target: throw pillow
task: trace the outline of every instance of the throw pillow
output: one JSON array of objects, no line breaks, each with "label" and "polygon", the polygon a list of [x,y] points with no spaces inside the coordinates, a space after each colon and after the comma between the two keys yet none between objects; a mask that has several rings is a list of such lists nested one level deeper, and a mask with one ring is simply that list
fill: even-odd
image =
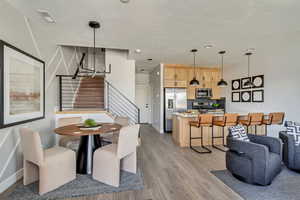
[{"label": "throw pillow", "polygon": [[286,121],[285,124],[287,134],[294,136],[295,146],[299,146],[300,144],[300,123],[295,122],[291,121]]},{"label": "throw pillow", "polygon": [[230,127],[229,130],[229,137],[233,137],[235,139],[249,142],[250,141],[247,135],[245,128],[241,125],[237,125],[237,126]]}]

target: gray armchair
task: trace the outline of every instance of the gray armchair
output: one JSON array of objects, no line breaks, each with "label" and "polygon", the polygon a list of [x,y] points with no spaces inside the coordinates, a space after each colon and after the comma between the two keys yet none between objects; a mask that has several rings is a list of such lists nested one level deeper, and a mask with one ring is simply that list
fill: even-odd
[{"label": "gray armchair", "polygon": [[298,171],[300,170],[300,146],[295,146],[294,137],[293,135],[290,135],[285,132],[287,131],[281,131],[279,134],[279,136],[283,143],[283,161],[286,166],[290,169]]},{"label": "gray armchair", "polygon": [[229,149],[226,153],[226,166],[229,171],[237,178],[242,181],[252,184],[265,185],[270,185],[275,176],[281,172],[282,149],[282,144],[280,139],[271,137],[264,136],[260,136],[252,135],[248,134],[250,142],[243,141],[235,139],[231,137],[227,137],[227,144]]}]

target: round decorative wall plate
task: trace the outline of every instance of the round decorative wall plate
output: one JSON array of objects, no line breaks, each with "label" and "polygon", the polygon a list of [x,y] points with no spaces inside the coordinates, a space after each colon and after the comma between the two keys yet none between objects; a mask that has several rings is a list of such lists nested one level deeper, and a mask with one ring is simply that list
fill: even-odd
[{"label": "round decorative wall plate", "polygon": [[260,88],[264,87],[264,75],[259,75],[257,76],[253,76],[252,79],[254,85],[253,88]]},{"label": "round decorative wall plate", "polygon": [[235,79],[237,80],[232,80],[232,90],[239,90],[241,87],[240,83],[241,85],[241,80],[239,79]]},{"label": "round decorative wall plate", "polygon": [[251,102],[251,91],[242,91],[241,94],[241,98],[242,102]]}]

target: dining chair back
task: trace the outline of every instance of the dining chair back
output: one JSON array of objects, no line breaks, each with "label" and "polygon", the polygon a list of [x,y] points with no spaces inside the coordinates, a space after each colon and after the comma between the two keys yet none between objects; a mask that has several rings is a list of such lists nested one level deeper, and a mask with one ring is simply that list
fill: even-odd
[{"label": "dining chair back", "polygon": [[58,127],[66,126],[68,125],[77,124],[81,123],[82,119],[82,117],[67,117],[63,118],[59,118],[58,121]]},{"label": "dining chair back", "polygon": [[[59,146],[65,147],[74,150],[72,151],[77,151],[79,145],[80,137],[81,136],[59,136]],[[66,117],[62,118],[59,118],[58,121],[58,127],[61,127],[70,125],[74,124],[78,124],[82,122],[82,117]]]},{"label": "dining chair back", "polygon": [[131,120],[127,117],[117,116],[114,120],[114,122],[123,126],[128,126],[130,121]]},{"label": "dining chair back", "polygon": [[140,125],[138,124],[136,125],[134,125],[121,128],[119,135],[118,144],[118,151],[117,153],[119,158],[122,158],[126,156],[131,153],[136,151],[136,148],[138,144],[138,137]]},{"label": "dining chair back", "polygon": [[24,159],[31,162],[36,164],[37,165],[41,165],[44,161],[44,155],[42,146],[40,136],[38,132],[35,132],[28,128],[21,128],[20,130],[21,144],[23,151]]}]

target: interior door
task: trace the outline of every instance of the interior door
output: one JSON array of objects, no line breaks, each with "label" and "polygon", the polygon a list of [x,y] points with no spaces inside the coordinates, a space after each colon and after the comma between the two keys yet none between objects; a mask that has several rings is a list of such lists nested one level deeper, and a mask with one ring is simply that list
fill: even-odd
[{"label": "interior door", "polygon": [[147,85],[137,85],[136,88],[136,103],[140,110],[140,123],[151,123],[151,117],[150,98],[151,94],[150,93],[150,87]]}]

